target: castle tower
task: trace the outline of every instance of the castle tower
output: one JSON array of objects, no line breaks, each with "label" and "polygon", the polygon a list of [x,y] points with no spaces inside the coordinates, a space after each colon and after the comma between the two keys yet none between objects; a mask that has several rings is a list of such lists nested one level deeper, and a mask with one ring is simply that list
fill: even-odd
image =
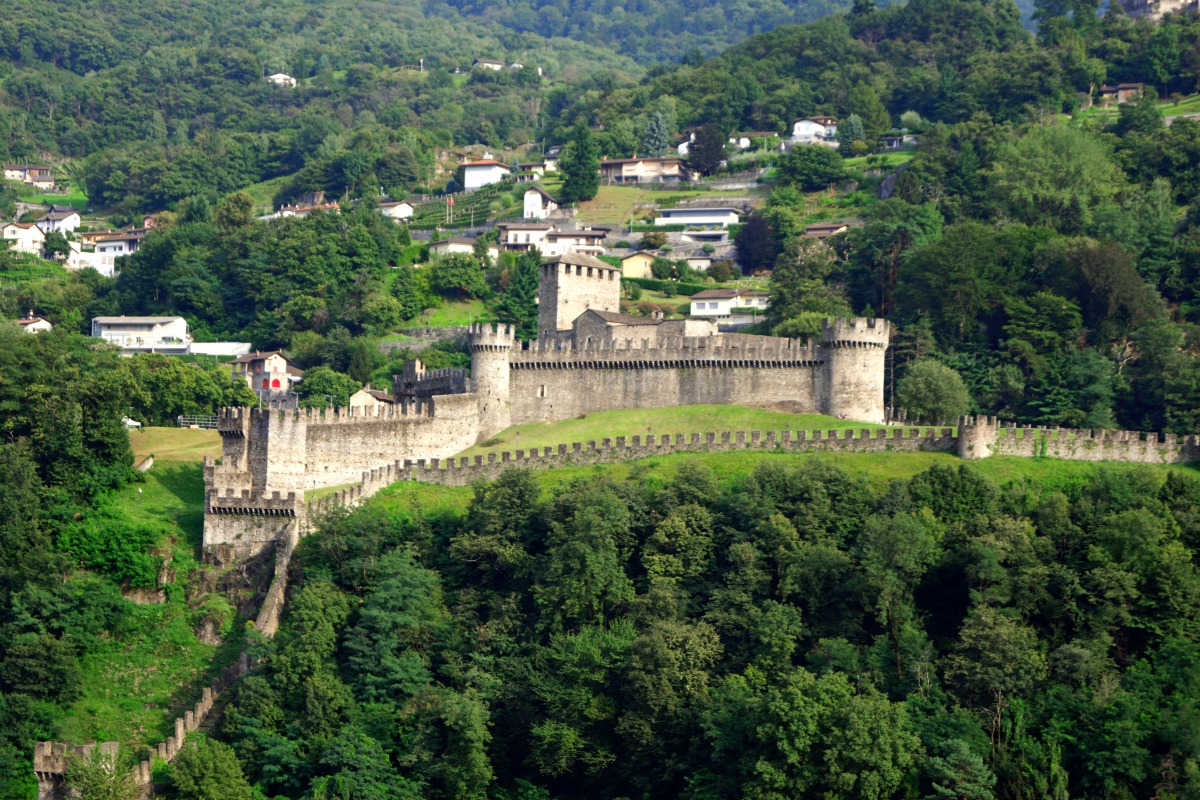
[{"label": "castle tower", "polygon": [[885,421],[884,392],[885,357],[890,335],[890,324],[884,319],[854,318],[827,320],[823,324],[822,341],[825,363],[820,392],[824,413],[841,418],[876,423]]},{"label": "castle tower", "polygon": [[543,262],[540,268],[538,338],[554,338],[561,332],[570,330],[575,319],[589,309],[614,312],[620,312],[621,270],[592,256],[575,252],[569,252]]},{"label": "castle tower", "polygon": [[510,370],[509,353],[515,342],[515,332],[511,326],[486,323],[471,324],[468,335],[468,344],[472,359],[471,374],[479,401],[479,431],[477,441],[483,441],[511,425]]}]

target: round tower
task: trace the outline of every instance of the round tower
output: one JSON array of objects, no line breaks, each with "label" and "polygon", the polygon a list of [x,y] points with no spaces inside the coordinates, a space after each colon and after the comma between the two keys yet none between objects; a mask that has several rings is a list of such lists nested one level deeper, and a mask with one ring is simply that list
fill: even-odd
[{"label": "round tower", "polygon": [[825,358],[822,392],[823,413],[845,419],[879,423],[886,420],[884,401],[885,356],[889,342],[890,328],[888,321],[881,319],[852,318],[827,320],[823,323],[822,342]]},{"label": "round tower", "polygon": [[510,362],[509,353],[515,342],[515,332],[512,326],[487,323],[475,323],[469,327],[468,344],[472,359],[471,372],[474,389],[478,397],[479,419],[478,441],[483,441],[509,426],[511,422],[510,379]]}]

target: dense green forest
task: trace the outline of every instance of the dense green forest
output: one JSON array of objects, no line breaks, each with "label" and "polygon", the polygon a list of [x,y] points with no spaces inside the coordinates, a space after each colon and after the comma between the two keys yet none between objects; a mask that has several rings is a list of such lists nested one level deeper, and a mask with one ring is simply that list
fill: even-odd
[{"label": "dense green forest", "polygon": [[[818,461],[782,463],[767,459],[745,479],[722,482],[704,465],[684,462],[671,477],[635,469],[625,481],[590,474],[545,494],[531,473],[516,470],[477,488],[466,511],[429,513],[386,503],[328,517],[298,551],[303,574],[279,636],[259,651],[264,667],[239,685],[219,735],[232,746],[247,777],[267,794],[290,797],[562,798],[1025,798],[1191,797],[1196,791],[1197,620],[1200,586],[1194,562],[1200,482],[1191,474],[1103,470],[1055,491],[1016,484],[1001,489],[966,467],[938,466],[882,489]],[[236,776],[208,781],[208,787],[245,785]]]}]

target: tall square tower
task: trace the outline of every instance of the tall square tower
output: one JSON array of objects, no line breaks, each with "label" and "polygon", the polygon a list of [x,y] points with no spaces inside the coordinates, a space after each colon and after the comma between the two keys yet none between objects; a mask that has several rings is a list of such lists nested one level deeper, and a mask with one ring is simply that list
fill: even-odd
[{"label": "tall square tower", "polygon": [[614,312],[620,312],[621,270],[592,256],[575,252],[569,252],[543,262],[540,268],[538,338],[555,338],[560,332],[570,330],[575,319],[589,309]]}]

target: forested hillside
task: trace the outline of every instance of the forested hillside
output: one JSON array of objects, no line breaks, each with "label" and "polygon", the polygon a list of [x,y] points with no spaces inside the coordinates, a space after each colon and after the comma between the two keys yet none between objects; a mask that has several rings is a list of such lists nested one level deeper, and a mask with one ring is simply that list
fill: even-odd
[{"label": "forested hillside", "polygon": [[644,63],[696,60],[716,54],[732,43],[786,24],[808,22],[849,6],[847,0],[806,0],[787,2],[780,0],[739,0],[735,2],[714,2],[710,0],[642,0],[636,3],[621,3],[610,0],[571,3],[545,0],[447,0],[447,4],[475,18],[498,22],[517,31],[526,31],[549,37],[565,37],[604,45]]},{"label": "forested hillside", "polygon": [[1108,470],[1050,487],[995,485],[969,468],[935,467],[883,489],[819,461],[794,466],[768,457],[749,477],[723,482],[704,464],[682,463],[674,474],[635,468],[627,481],[589,474],[544,494],[532,473],[515,471],[479,487],[463,512],[407,491],[350,514],[335,514],[299,550],[304,573],[279,636],[260,651],[265,668],[240,684],[220,729],[240,763],[204,785],[249,797],[238,770],[269,795],[321,798],[789,798],[1028,798],[1189,797],[1196,789],[1195,691],[1200,678],[1196,631],[1200,586],[1194,563],[1200,483],[1193,474]]},{"label": "forested hillside", "polygon": [[[361,178],[371,175],[371,188],[402,192],[432,179],[433,152],[455,144],[525,142],[540,138],[540,69],[559,82],[575,85],[604,74],[618,81],[638,73],[635,64],[601,47],[511,32],[495,24],[466,20],[449,8],[428,16],[417,3],[389,2],[193,2],[106,3],[87,0],[49,4],[17,0],[0,21],[0,161],[73,158],[93,205],[132,213],[159,210],[197,193],[217,195],[309,166],[340,184],[334,191],[360,188]],[[393,155],[392,171],[367,169],[345,151],[363,148],[364,137],[376,150]],[[499,74],[470,73],[475,57],[524,62],[527,68]],[[267,72],[288,72],[300,81],[293,90],[276,87],[262,79]]]}]

